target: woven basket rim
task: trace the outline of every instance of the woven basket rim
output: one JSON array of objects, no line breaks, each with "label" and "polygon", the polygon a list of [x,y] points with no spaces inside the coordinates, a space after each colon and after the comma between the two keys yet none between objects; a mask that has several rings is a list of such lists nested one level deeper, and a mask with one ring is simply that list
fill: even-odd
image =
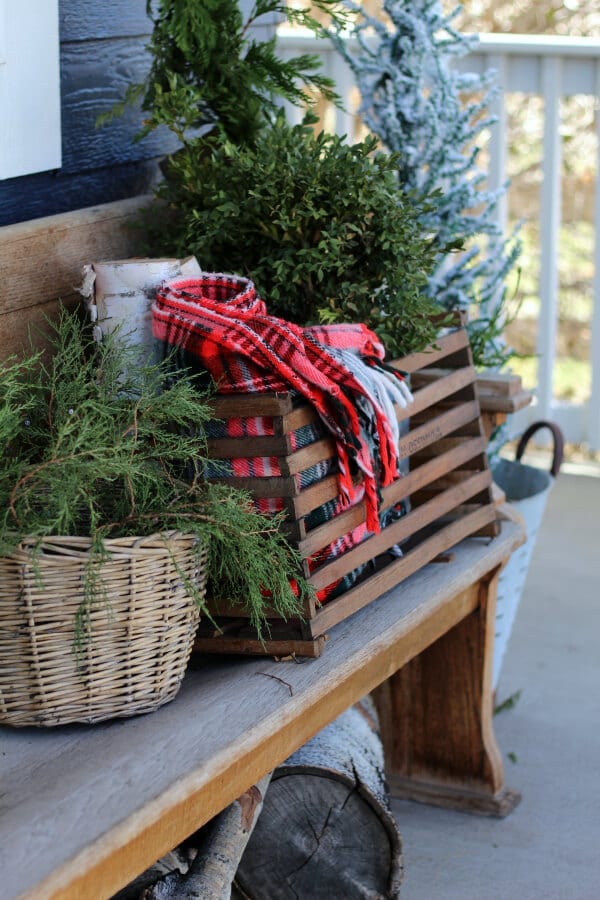
[{"label": "woven basket rim", "polygon": [[[147,534],[102,539],[103,550],[112,556],[136,554],[151,556],[171,549],[204,545],[208,542],[194,533],[186,533],[174,530]],[[75,558],[88,556],[92,548],[92,536],[52,535],[41,537],[32,535],[23,537],[14,550],[4,556],[8,559],[29,559],[33,555],[44,555],[45,549],[53,556],[62,549],[66,551]]]}]

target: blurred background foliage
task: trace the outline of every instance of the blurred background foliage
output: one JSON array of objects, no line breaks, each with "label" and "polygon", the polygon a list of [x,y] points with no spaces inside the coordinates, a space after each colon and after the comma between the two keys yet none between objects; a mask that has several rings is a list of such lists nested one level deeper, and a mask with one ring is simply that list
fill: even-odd
[{"label": "blurred background foliage", "polygon": [[[563,99],[561,106],[561,129],[563,160],[562,195],[562,225],[559,244],[559,322],[554,390],[557,397],[567,401],[583,401],[589,397],[591,384],[590,353],[594,266],[594,187],[598,154],[596,124],[597,104],[591,96],[575,95]],[[507,105],[509,128],[509,219],[523,221],[522,237],[524,244],[519,285],[513,284],[516,303],[521,303],[517,321],[507,327],[507,340],[522,354],[535,354],[539,303],[538,287],[540,258],[539,241],[540,190],[542,177],[543,99],[537,95],[507,94]],[[600,39],[600,5],[597,0],[464,0],[456,25],[464,32],[546,35]],[[535,387],[537,376],[537,359],[514,360],[513,368],[521,374],[528,387]],[[443,8],[448,12],[456,6],[455,0],[442,0]]]}]

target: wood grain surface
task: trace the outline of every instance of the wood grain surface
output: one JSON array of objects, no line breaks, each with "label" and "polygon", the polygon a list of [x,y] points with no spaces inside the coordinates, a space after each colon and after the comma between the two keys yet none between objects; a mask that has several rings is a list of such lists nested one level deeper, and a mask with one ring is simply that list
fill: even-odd
[{"label": "wood grain surface", "polygon": [[60,18],[60,34],[62,42],[79,42],[94,39],[116,38],[126,36],[149,36],[152,29],[151,21],[146,12],[146,0],[111,0],[110,4],[64,2],[60,4],[59,12]]},{"label": "wood grain surface", "polygon": [[0,354],[1,358],[27,345],[29,330],[43,325],[44,316],[55,314],[59,301],[71,304],[79,297],[78,289],[82,281],[82,268],[85,263],[103,259],[125,258],[139,253],[143,235],[131,225],[141,209],[149,205],[151,197],[144,196],[0,228]]}]

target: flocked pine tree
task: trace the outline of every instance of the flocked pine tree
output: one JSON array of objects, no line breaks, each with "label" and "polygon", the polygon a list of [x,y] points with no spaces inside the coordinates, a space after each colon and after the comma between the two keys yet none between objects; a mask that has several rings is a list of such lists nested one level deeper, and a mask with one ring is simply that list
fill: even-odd
[{"label": "flocked pine tree", "polygon": [[[514,233],[506,239],[494,213],[507,185],[492,191],[480,161],[480,144],[483,132],[495,121],[488,110],[494,91],[494,72],[482,76],[462,73],[452,62],[467,53],[478,38],[461,34],[452,26],[459,9],[445,16],[439,0],[384,0],[381,14],[375,18],[350,0],[347,5],[357,13],[351,42],[339,30],[331,37],[354,73],[361,96],[360,115],[367,127],[380,138],[387,149],[400,152],[400,180],[406,190],[429,196],[437,191],[422,218],[423,230],[434,235],[440,252],[427,286],[432,297],[448,309],[469,309],[472,315],[471,338],[477,363],[489,367],[499,366],[510,354],[502,340],[506,278],[518,259],[521,244]],[[463,247],[462,252],[448,253],[448,247]]]}]

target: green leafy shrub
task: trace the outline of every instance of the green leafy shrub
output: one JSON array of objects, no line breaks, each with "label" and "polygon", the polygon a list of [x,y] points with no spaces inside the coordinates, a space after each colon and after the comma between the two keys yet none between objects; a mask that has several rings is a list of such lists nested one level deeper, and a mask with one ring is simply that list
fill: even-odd
[{"label": "green leafy shrub", "polygon": [[205,270],[237,272],[251,277],[266,302],[269,312],[302,324],[324,321],[362,321],[378,332],[390,353],[399,354],[422,348],[436,337],[429,317],[439,308],[423,292],[436,251],[419,224],[424,207],[400,189],[397,179],[398,158],[377,152],[375,138],[351,146],[335,135],[315,134],[307,124],[290,127],[280,116],[272,128],[262,131],[253,147],[226,141],[207,147],[203,139],[192,140],[170,159],[160,194],[167,203],[167,213],[152,217],[153,252],[181,255],[194,253]]},{"label": "green leafy shrub", "polygon": [[[266,600],[283,615],[298,614],[299,603],[289,583],[300,572],[298,556],[279,535],[277,518],[266,518],[253,511],[249,496],[226,486],[206,484],[201,476],[206,450],[202,425],[211,415],[208,398],[187,372],[169,373],[170,361],[160,366],[140,366],[138,350],[127,348],[113,334],[98,346],[88,336],[86,327],[65,311],[50,329],[51,354],[48,362],[34,354],[24,360],[11,359],[0,367],[0,554],[10,554],[24,537],[42,538],[48,535],[91,536],[95,562],[102,563],[104,538],[178,531],[194,534],[210,545],[209,575],[218,576],[220,593],[245,607],[254,625],[263,624]],[[301,593],[309,587],[300,581]]]}]

